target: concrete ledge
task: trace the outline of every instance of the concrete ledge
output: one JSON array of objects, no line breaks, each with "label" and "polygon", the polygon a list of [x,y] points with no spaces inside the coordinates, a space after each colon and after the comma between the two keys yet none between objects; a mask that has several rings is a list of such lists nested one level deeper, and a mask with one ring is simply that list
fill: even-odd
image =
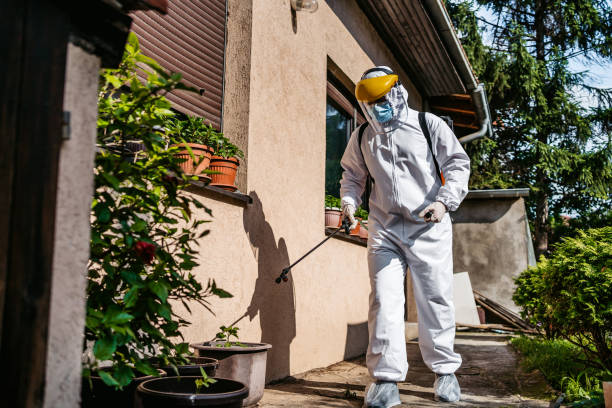
[{"label": "concrete ledge", "polygon": [[189,185],[185,190],[205,197],[230,204],[245,207],[253,202],[250,196],[237,192],[230,192],[218,187],[205,185],[204,183],[196,181],[191,181]]},{"label": "concrete ledge", "polygon": [[510,198],[525,197],[529,196],[530,190],[529,188],[517,188],[515,189],[502,189],[480,190],[470,190],[467,195],[465,199],[476,199],[499,198]]},{"label": "concrete ledge", "polygon": [[[333,238],[334,238],[349,242],[365,247],[367,247],[367,241],[363,241],[361,238],[353,236],[347,235],[343,232],[339,232],[339,233],[333,236]],[[330,235],[336,230],[333,228],[325,227],[325,233],[326,235]]]}]

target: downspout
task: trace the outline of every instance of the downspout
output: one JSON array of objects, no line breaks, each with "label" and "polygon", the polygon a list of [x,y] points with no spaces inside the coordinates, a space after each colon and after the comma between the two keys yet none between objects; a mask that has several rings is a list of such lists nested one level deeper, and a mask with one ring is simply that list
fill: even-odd
[{"label": "downspout", "polygon": [[460,143],[464,144],[487,135],[492,135],[492,131],[487,97],[485,88],[483,83],[480,83],[472,93],[472,100],[480,118],[480,129],[475,132],[464,136],[458,139]]},{"label": "downspout", "polygon": [[437,31],[466,88],[471,92],[472,98],[480,124],[480,128],[475,132],[462,137],[458,140],[462,143],[466,143],[486,135],[492,135],[488,102],[485,89],[483,84],[479,83],[473,72],[464,50],[457,36],[447,11],[441,0],[422,0],[423,4]]}]

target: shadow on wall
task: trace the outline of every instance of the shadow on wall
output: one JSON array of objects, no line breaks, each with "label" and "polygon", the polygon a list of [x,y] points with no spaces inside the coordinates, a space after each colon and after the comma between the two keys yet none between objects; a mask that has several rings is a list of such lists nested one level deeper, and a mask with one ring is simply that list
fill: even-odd
[{"label": "shadow on wall", "polygon": [[288,376],[290,372],[290,345],[296,334],[296,323],[294,293],[293,283],[292,279],[279,285],[274,282],[283,268],[289,265],[289,256],[284,238],[280,238],[277,243],[271,226],[265,219],[263,208],[257,193],[251,192],[253,203],[246,208],[243,214],[243,223],[245,231],[254,250],[258,265],[258,276],[252,298],[246,312],[251,321],[258,313],[262,333],[261,342],[270,343],[272,347],[268,352],[266,382]]},{"label": "shadow on wall", "polygon": [[344,360],[349,359],[364,355],[366,353],[368,345],[368,321],[361,323],[347,325],[347,331],[344,355]]}]

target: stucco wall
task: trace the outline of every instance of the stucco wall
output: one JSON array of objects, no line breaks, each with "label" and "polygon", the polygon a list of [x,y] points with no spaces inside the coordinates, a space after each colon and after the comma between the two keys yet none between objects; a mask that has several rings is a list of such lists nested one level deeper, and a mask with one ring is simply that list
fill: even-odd
[{"label": "stucco wall", "polygon": [[453,239],[454,273],[469,271],[472,287],[484,295],[514,311],[519,311],[511,299],[515,287],[513,279],[528,266],[530,240],[528,236],[526,212],[523,198],[497,198],[495,199],[466,199],[457,211],[451,215],[453,222]]},{"label": "stucco wall", "polygon": [[[248,164],[245,190],[255,201],[245,209],[206,198],[201,199],[214,211],[210,234],[201,240],[201,264],[196,275],[203,281],[213,277],[220,286],[235,295],[233,299],[212,299],[215,317],[198,308],[189,319],[194,324],[184,332],[188,341],[210,340],[221,324],[230,324],[246,314],[237,324],[243,341],[263,341],[273,344],[268,360],[268,381],[333,363],[363,353],[367,344],[367,310],[369,287],[365,247],[332,239],[295,268],[288,283],[276,286],[274,280],[285,266],[297,259],[325,237],[324,226],[326,74],[328,57],[355,83],[362,72],[374,65],[385,64],[397,69],[398,65],[354,2],[350,1],[320,1],[318,12],[311,14],[298,11],[293,18],[288,0],[248,2],[252,7],[250,76],[247,108],[225,98],[224,119],[226,126],[237,108],[248,120]],[[411,105],[420,109],[421,98],[401,71],[402,80],[411,91]],[[236,65],[237,57],[225,60],[227,74],[245,67]],[[228,21],[228,45],[236,33],[232,32],[233,23]],[[230,138],[234,138],[229,127],[225,131]],[[229,0],[229,10],[237,0]],[[250,43],[244,38],[245,48]]]},{"label": "stucco wall", "polygon": [[79,407],[81,378],[81,354],[85,321],[86,268],[89,255],[89,220],[93,186],[93,175],[92,171],[95,148],[98,73],[100,62],[98,57],[87,53],[70,43],[68,49],[64,98],[64,110],[71,112],[70,139],[63,142],[60,154],[56,209],[55,244],[51,295],[44,407]]}]

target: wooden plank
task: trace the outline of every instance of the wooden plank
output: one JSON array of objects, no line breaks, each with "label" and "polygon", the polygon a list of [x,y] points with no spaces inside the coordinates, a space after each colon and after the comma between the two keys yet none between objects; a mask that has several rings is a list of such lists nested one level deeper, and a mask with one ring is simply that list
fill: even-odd
[{"label": "wooden plank", "polygon": [[[14,64],[2,64],[8,75],[2,77],[1,95],[4,101],[8,95],[10,108],[3,108],[0,112],[2,147],[13,144],[9,151],[3,153],[8,159],[11,174],[2,174],[1,178],[11,180],[6,184],[0,184],[0,197],[9,196],[8,223],[1,221],[2,248],[6,280],[0,349],[0,363],[5,367],[10,367],[10,374],[1,382],[0,389],[4,407],[41,407],[44,392],[50,293],[54,244],[55,204],[61,130],[66,53],[70,23],[69,17],[56,3],[43,0],[7,0],[2,2],[3,31],[9,34],[4,36],[3,47],[18,47],[8,53],[13,60],[17,53],[21,62]],[[2,48],[1,60],[5,62],[6,49]],[[5,126],[14,127],[8,133]]]},{"label": "wooden plank", "polygon": [[521,329],[514,327],[507,326],[499,324],[484,324],[476,325],[464,323],[460,323],[456,323],[456,327],[464,327],[485,330],[503,330],[513,332],[518,331],[529,334],[537,334],[538,332],[534,330]]},{"label": "wooden plank", "polygon": [[0,242],[0,339],[2,339],[3,327],[3,319],[9,255],[9,228],[11,217],[11,208],[13,187],[14,183],[15,157],[14,151],[17,138],[17,125],[19,90],[21,80],[22,60],[22,54],[24,46],[23,23],[25,12],[25,3],[12,2],[1,4],[0,13],[3,22],[0,26],[0,35],[5,39],[0,47],[0,97],[3,102],[0,106]]},{"label": "wooden plank", "polygon": [[454,120],[453,125],[455,127],[459,127],[469,129],[478,130],[479,128],[479,127],[471,123],[467,123],[459,122]]},{"label": "wooden plank", "polygon": [[476,117],[476,112],[468,110],[450,107],[446,106],[434,105],[430,107],[433,108],[431,109],[447,112],[459,114],[469,116]]}]

